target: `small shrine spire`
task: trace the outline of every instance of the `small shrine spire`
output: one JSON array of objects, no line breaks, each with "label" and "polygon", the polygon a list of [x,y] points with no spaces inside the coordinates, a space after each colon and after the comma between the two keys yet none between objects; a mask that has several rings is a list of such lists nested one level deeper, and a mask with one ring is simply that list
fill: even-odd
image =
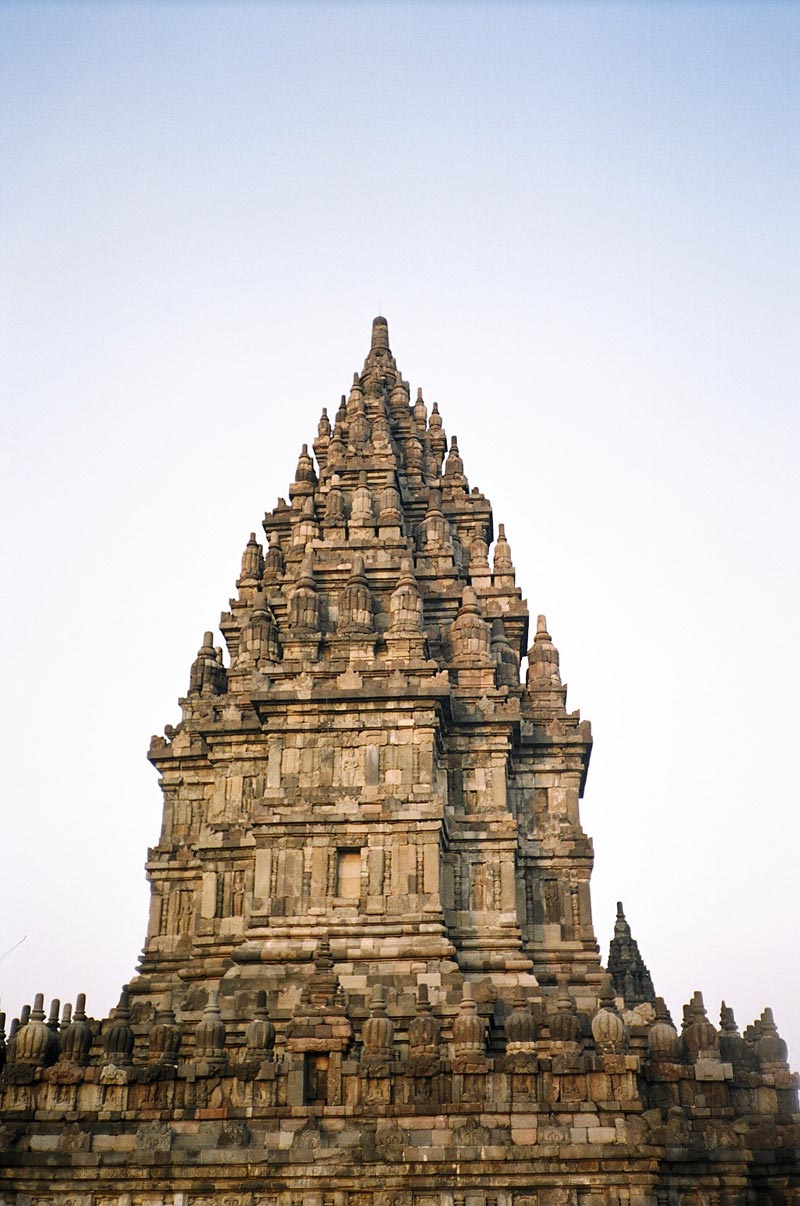
[{"label": "small shrine spire", "polygon": [[561,686],[559,663],[559,655],[547,629],[546,617],[540,614],[537,618],[537,629],[533,644],[528,652],[529,665],[527,675],[527,685],[529,689],[538,687]]},{"label": "small shrine spire", "polygon": [[614,934],[610,944],[608,964],[608,971],[613,983],[616,995],[624,998],[626,1007],[631,1010],[636,1006],[645,1003],[654,1003],[656,996],[651,977],[639,951],[638,944],[632,936],[630,927],[625,917],[622,902],[618,902]]}]

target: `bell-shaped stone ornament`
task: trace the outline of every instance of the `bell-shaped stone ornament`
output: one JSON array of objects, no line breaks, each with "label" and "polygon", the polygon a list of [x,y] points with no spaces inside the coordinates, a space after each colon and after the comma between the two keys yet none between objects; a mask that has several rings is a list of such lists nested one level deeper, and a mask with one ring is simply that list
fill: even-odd
[{"label": "bell-shaped stone ornament", "polygon": [[319,603],[311,558],[308,553],[302,563],[296,584],[289,599],[288,614],[289,627],[297,634],[310,634],[319,632]]},{"label": "bell-shaped stone ornament", "polygon": [[398,583],[390,598],[390,630],[393,635],[418,634],[423,628],[423,602],[413,570],[413,563],[410,558],[404,558],[401,563]]},{"label": "bell-shaped stone ornament", "polygon": [[389,1017],[386,1010],[385,991],[379,984],[373,991],[370,1006],[370,1017],[364,1021],[362,1032],[364,1055],[368,1057],[386,1059],[391,1057],[394,1034],[394,1024]]},{"label": "bell-shaped stone ornament", "polygon": [[317,485],[317,476],[314,468],[312,459],[309,454],[307,444],[303,444],[295,475],[295,482],[309,485],[313,487]]},{"label": "bell-shaped stone ornament", "polygon": [[256,540],[255,533],[251,531],[249,540],[246,546],[242,557],[241,574],[237,584],[239,587],[258,584],[262,579],[264,571],[264,559],[262,546]]},{"label": "bell-shaped stone ornament", "polygon": [[351,508],[350,523],[351,528],[357,528],[374,527],[375,519],[373,498],[366,473],[362,471],[359,478],[359,484],[353,495]]},{"label": "bell-shaped stone ornament", "polygon": [[395,484],[393,476],[390,476],[380,494],[378,500],[378,526],[383,527],[398,527],[402,522],[402,507],[400,494]]},{"label": "bell-shaped stone ornament", "polygon": [[175,1067],[178,1063],[179,1050],[181,1038],[181,1030],[177,1023],[174,1011],[169,1007],[158,1011],[150,1032],[148,1046],[148,1058],[151,1063],[156,1063],[168,1067]]},{"label": "bell-shaped stone ornament", "polygon": [[505,1020],[506,1051],[508,1055],[532,1052],[535,1048],[536,1029],[533,1014],[521,991],[515,997],[511,1011]]},{"label": "bell-shaped stone ornament", "polygon": [[410,1023],[408,1032],[410,1053],[413,1057],[426,1056],[438,1056],[440,1043],[440,1026],[433,1013],[429,998],[428,985],[423,982],[418,987],[416,1015]]},{"label": "bell-shaped stone ornament", "polygon": [[717,1031],[708,1018],[701,993],[696,990],[689,1005],[686,1016],[686,1024],[681,1037],[689,1060],[693,1062],[700,1058],[719,1058],[719,1043]]},{"label": "bell-shaped stone ornament", "polygon": [[451,441],[450,450],[447,456],[444,468],[444,479],[464,477],[464,465],[458,449],[457,436],[452,436]]},{"label": "bell-shaped stone ornament", "polygon": [[43,994],[37,993],[34,999],[34,1005],[27,1022],[16,1031],[14,1038],[13,1060],[19,1066],[43,1067],[47,1065],[51,1049],[51,1035],[45,1018]]},{"label": "bell-shaped stone ornament", "polygon": [[667,1062],[675,1062],[679,1060],[681,1047],[680,1038],[671,1020],[663,998],[657,997],[655,1001],[655,1019],[648,1029],[648,1049],[652,1059]]},{"label": "bell-shaped stone ornament", "polygon": [[477,1005],[472,996],[472,985],[468,981],[464,983],[462,1000],[459,1007],[459,1012],[453,1023],[453,1042],[456,1056],[483,1055],[485,1051],[486,1039],[486,1026],[478,1012]]},{"label": "bell-shaped stone ornament", "polygon": [[557,1006],[555,1014],[551,1015],[549,1022],[551,1039],[557,1042],[576,1044],[580,1042],[581,1036],[581,1021],[572,998],[569,992],[566,981],[560,980],[558,988]]},{"label": "bell-shaped stone ornament", "polygon": [[493,562],[493,571],[495,575],[513,575],[515,571],[512,559],[510,546],[505,533],[505,526],[499,523],[497,539],[495,543]]},{"label": "bell-shaped stone ornament", "polygon": [[359,555],[355,556],[351,573],[339,601],[339,614],[338,631],[347,634],[365,634],[373,631],[373,615],[374,603],[365,574],[363,558]]},{"label": "bell-shaped stone ornament", "polygon": [[505,686],[519,687],[519,662],[512,646],[507,637],[503,617],[496,617],[492,620],[491,641],[491,650],[496,666],[496,680],[498,687]]},{"label": "bell-shaped stone ornament", "polygon": [[422,389],[418,388],[413,410],[414,419],[418,426],[424,430],[427,424],[427,408],[424,401]]},{"label": "bell-shaped stone ornament", "polygon": [[272,579],[282,576],[285,571],[285,560],[278,532],[272,532],[269,537],[269,547],[265,558],[263,576]]},{"label": "bell-shaped stone ornament", "polygon": [[217,695],[224,692],[226,688],[226,676],[224,667],[220,663],[213,642],[213,634],[210,630],[204,634],[203,643],[191,668],[189,694],[207,696]]},{"label": "bell-shaped stone ornament", "polygon": [[451,626],[449,635],[452,654],[451,661],[455,666],[481,665],[491,664],[491,631],[488,625],[482,618],[480,605],[475,591],[469,586],[464,588],[461,607],[457,617]]},{"label": "bell-shaped stone ornament", "polygon": [[318,439],[325,439],[331,436],[331,425],[328,416],[327,408],[323,407],[320,419],[318,425]]},{"label": "bell-shaped stone ornament", "polygon": [[534,689],[548,688],[561,685],[558,651],[553,644],[547,628],[545,615],[539,615],[537,619],[537,629],[533,644],[528,652],[527,686],[529,690]]},{"label": "bell-shaped stone ornament", "polygon": [[346,521],[346,509],[345,496],[341,486],[341,480],[336,473],[331,480],[325,504],[325,521],[326,526],[342,527]]},{"label": "bell-shaped stone ornament", "polygon": [[735,1018],[733,1009],[723,1001],[721,1005],[719,1039],[720,1057],[723,1062],[751,1067],[754,1065],[753,1052],[750,1046],[739,1033]]},{"label": "bell-shaped stone ornament", "polygon": [[780,1037],[774,1020],[772,1008],[766,1008],[762,1013],[760,1020],[761,1026],[761,1034],[756,1046],[756,1051],[760,1065],[763,1071],[771,1072],[787,1069],[788,1050],[786,1042]]},{"label": "bell-shaped stone ornament", "polygon": [[271,1058],[275,1042],[276,1035],[275,1028],[269,1017],[267,1009],[267,995],[265,990],[258,990],[256,1005],[253,1018],[247,1028],[245,1036],[245,1047],[248,1058],[264,1060]]},{"label": "bell-shaped stone ornament", "polygon": [[604,976],[602,983],[600,997],[600,1005],[593,1017],[591,1023],[592,1035],[598,1050],[604,1054],[613,1054],[623,1051],[626,1043],[627,1033],[624,1022],[616,1009],[610,977]]},{"label": "bell-shaped stone ornament", "polygon": [[80,1067],[88,1065],[90,1051],[93,1040],[93,1032],[86,1015],[85,1008],[86,997],[84,993],[78,993],[74,1010],[71,1014],[68,1023],[64,1026],[60,1035],[62,1060]]},{"label": "bell-shaped stone ornament", "polygon": [[134,1050],[135,1036],[130,1021],[131,1017],[129,1003],[129,990],[126,985],[121,992],[119,1002],[110,1025],[104,1036],[104,1050],[105,1062],[113,1064],[118,1067],[125,1067],[131,1065]]},{"label": "bell-shaped stone ornament", "polygon": [[195,1056],[196,1060],[219,1061],[225,1058],[226,1031],[221,1016],[218,1000],[218,990],[210,989],[208,995],[208,1000],[201,1019],[195,1029]]},{"label": "bell-shaped stone ornament", "polygon": [[277,662],[280,658],[280,647],[277,624],[273,613],[262,591],[258,591],[255,597],[250,617],[242,629],[240,637],[239,658],[243,664],[258,667]]}]

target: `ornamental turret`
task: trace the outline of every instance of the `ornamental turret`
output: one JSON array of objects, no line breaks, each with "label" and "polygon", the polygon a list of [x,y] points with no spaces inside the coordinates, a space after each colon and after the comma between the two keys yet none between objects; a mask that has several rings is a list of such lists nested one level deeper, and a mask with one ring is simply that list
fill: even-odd
[{"label": "ornamental turret", "polygon": [[105,1062],[120,1067],[126,1067],[131,1064],[134,1050],[135,1036],[131,1024],[131,1016],[129,1000],[129,990],[126,986],[122,989],[118,1004],[109,1027],[104,1036],[104,1050]]}]

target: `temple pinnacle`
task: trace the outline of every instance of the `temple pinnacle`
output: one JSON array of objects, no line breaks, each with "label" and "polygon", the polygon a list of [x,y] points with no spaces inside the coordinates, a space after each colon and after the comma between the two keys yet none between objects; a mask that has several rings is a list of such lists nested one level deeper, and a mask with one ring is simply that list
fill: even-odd
[{"label": "temple pinnacle", "polygon": [[371,351],[381,349],[389,351],[388,323],[385,317],[378,316],[373,319],[372,330]]}]

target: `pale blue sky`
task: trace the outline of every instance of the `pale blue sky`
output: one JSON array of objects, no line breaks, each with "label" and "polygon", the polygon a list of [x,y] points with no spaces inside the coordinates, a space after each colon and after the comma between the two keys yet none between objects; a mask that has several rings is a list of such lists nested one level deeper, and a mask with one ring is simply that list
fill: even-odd
[{"label": "pale blue sky", "polygon": [[37,991],[70,999],[85,989],[93,1013],[108,1012],[144,938],[147,894],[141,863],[159,831],[160,793],[144,756],[150,733],[175,720],[195,648],[232,593],[243,542],[291,479],[298,451],[364,360],[373,314],[385,312],[399,365],[458,436],[469,479],[495,502],[532,612],[546,611],[575,706],[594,723],[596,741],[582,817],[596,844],[595,921],[604,954],[620,896],[658,987],[674,1012],[700,987],[714,1019],[723,995],[743,1026],[768,1003],[800,1061],[795,754],[800,716],[797,533],[800,223],[800,4],[18,4],[0,9],[0,396],[2,425],[5,814],[0,954],[26,932],[26,943],[0,963],[0,996],[11,1014]]}]

